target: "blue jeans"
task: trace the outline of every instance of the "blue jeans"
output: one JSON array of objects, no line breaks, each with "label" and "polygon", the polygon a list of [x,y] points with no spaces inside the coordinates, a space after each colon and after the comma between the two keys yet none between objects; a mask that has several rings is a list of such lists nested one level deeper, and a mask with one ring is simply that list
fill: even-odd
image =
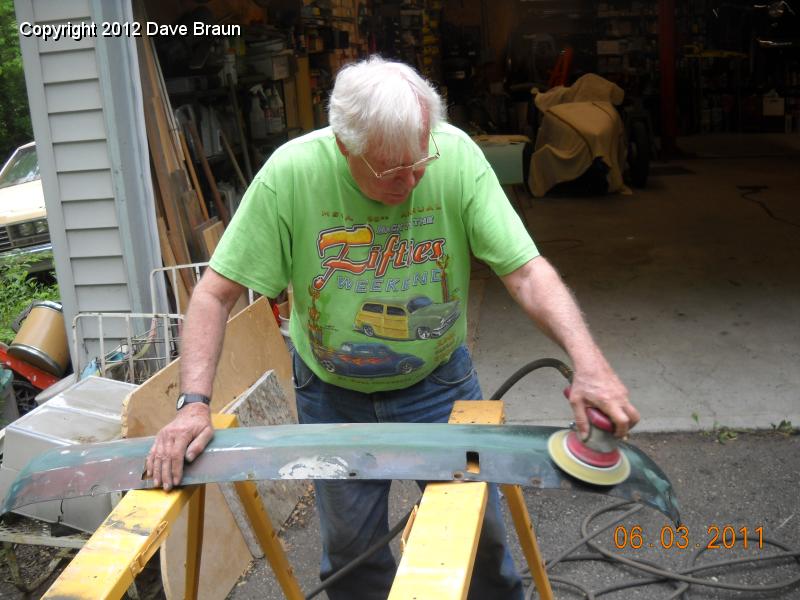
[{"label": "blue jeans", "polygon": [[[404,389],[367,394],[324,383],[309,369],[295,352],[293,364],[299,423],[448,422],[454,400],[483,399],[479,383],[466,347],[462,346],[455,351],[449,361],[439,367],[421,382]],[[323,581],[360,554],[388,531],[388,500],[391,481],[330,481],[316,480],[314,484],[322,538],[322,552],[320,577]],[[506,532],[500,509],[498,487],[491,485],[469,593],[470,600],[523,599],[523,585],[505,543]],[[388,595],[397,568],[389,547],[385,546],[357,568],[327,589],[329,600],[384,600]]]}]

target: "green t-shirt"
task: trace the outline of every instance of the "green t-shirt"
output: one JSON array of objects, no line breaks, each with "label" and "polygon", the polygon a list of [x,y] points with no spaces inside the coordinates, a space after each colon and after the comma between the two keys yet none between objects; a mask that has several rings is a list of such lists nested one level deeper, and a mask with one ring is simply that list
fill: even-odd
[{"label": "green t-shirt", "polygon": [[399,206],[387,206],[365,197],[357,186],[329,127],[292,140],[275,151],[253,180],[211,260],[210,266],[217,272],[268,297],[275,297],[292,282],[294,297],[290,325],[291,337],[302,359],[324,382],[364,392],[403,388],[415,384],[448,359],[465,338],[471,252],[500,275],[508,274],[538,255],[536,247],[506,197],[484,155],[463,131],[444,123],[432,131],[442,157],[430,165],[407,201]]}]

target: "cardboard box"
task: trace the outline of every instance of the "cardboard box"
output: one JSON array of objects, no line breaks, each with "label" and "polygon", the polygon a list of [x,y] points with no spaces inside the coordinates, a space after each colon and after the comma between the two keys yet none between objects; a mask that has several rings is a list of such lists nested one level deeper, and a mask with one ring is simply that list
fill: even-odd
[{"label": "cardboard box", "polygon": [[286,50],[278,53],[272,53],[252,54],[247,56],[247,62],[251,69],[263,74],[266,78],[274,80],[280,80],[285,79],[291,76],[290,58],[292,54],[292,50]]},{"label": "cardboard box", "polygon": [[762,100],[763,104],[763,116],[768,117],[768,116],[781,117],[785,115],[785,99],[777,96],[763,96]]},{"label": "cardboard box", "polygon": [[626,40],[597,40],[597,55],[619,55],[624,53],[626,49]]}]

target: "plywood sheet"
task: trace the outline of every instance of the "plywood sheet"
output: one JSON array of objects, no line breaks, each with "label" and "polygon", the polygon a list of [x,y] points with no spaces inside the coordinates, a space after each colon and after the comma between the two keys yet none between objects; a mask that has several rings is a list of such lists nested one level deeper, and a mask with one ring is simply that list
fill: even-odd
[{"label": "plywood sheet", "polygon": [[[211,408],[215,413],[220,411],[256,382],[268,369],[273,369],[279,382],[287,397],[292,415],[296,421],[291,361],[286,345],[267,301],[261,298],[229,320],[214,383]],[[180,391],[179,373],[180,363],[178,359],[154,375],[127,397],[123,408],[122,431],[124,437],[137,437],[153,435],[175,416],[175,404]]]}]

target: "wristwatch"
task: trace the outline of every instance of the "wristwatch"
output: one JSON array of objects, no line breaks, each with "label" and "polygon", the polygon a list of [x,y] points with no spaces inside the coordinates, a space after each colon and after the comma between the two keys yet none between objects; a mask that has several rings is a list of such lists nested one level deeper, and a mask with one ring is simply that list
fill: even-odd
[{"label": "wristwatch", "polygon": [[189,404],[201,402],[208,406],[210,405],[210,398],[206,396],[201,394],[187,393],[181,393],[177,400],[176,406],[176,410],[179,410],[185,406]]}]

